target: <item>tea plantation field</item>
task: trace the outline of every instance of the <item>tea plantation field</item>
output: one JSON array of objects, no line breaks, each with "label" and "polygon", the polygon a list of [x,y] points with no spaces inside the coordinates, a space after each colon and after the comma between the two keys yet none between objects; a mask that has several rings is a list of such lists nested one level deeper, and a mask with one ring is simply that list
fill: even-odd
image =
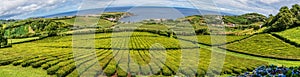
[{"label": "tea plantation field", "polygon": [[270,34],[260,34],[258,35],[254,35],[254,36],[244,40],[234,43],[226,45],[226,48],[232,50],[237,51],[235,52],[240,52],[244,53],[258,56],[262,56],[274,58],[283,59],[300,60],[300,48],[294,46],[284,42],[285,41],[279,40],[281,39],[276,38]]},{"label": "tea plantation field", "polygon": [[[83,37],[86,36],[88,38],[78,39],[72,40],[72,36],[61,36],[49,37],[41,40],[19,44],[15,44],[10,48],[0,48],[0,67],[13,66],[22,68],[29,67],[40,69],[46,72],[49,76],[68,77],[74,77],[90,75],[97,76],[118,76],[122,77],[127,76],[141,76],[145,75],[162,76],[186,75],[193,76],[204,76],[207,72],[210,63],[211,57],[211,50],[206,48],[196,47],[199,45],[186,41],[181,41],[174,38],[166,37],[144,32],[135,32],[129,36],[127,32],[121,32],[112,34],[110,33],[96,34],[95,37],[89,38],[88,35],[82,35]],[[268,62],[259,60],[240,57],[237,56],[227,55],[224,63],[224,67],[220,74],[239,74],[246,71],[253,70],[255,67],[268,64]],[[88,52],[80,54],[74,54],[72,46],[72,42],[88,40],[91,39],[95,39],[95,52],[92,53]],[[189,52],[188,55],[195,55],[199,53],[201,55],[197,57],[192,56],[186,59],[188,61],[186,65],[190,64],[193,65],[198,65],[198,67],[187,66],[184,68],[178,68],[181,66],[182,55],[185,52]],[[93,48],[75,47],[76,49],[80,49],[84,50]],[[98,70],[95,70],[91,66],[99,66]],[[97,57],[97,61],[93,61],[93,55]],[[94,70],[95,71],[81,71],[83,70]],[[82,66],[88,68],[77,68]],[[191,46],[187,46],[185,45],[193,45]],[[130,39],[126,41],[129,37]],[[127,69],[121,68],[123,67]]]},{"label": "tea plantation field", "polygon": [[[201,44],[212,45],[220,45],[229,43],[242,40],[248,37],[250,37],[250,35],[236,36],[227,36],[223,35],[225,36],[221,35],[197,35],[197,37],[195,41]],[[182,39],[190,39],[194,38],[194,36],[183,36]]]},{"label": "tea plantation field", "polygon": [[276,34],[280,36],[286,40],[290,42],[293,42],[297,44],[295,45],[300,45],[300,33],[299,35],[300,31],[300,27],[296,27],[296,28],[289,29],[281,32],[275,33]]}]

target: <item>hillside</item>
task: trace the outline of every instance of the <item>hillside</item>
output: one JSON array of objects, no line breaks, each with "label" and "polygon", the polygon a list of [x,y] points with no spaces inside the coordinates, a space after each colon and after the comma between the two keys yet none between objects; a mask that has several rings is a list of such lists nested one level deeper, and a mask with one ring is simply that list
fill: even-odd
[{"label": "hillside", "polygon": [[284,31],[284,30],[296,27],[300,25],[300,6],[297,4],[296,4],[291,7],[293,8],[290,8],[286,6],[281,7],[278,14],[274,16],[273,15],[269,15],[269,17],[266,22],[263,26],[269,28],[264,32],[277,32]]},{"label": "hillside", "polygon": [[293,42],[296,44],[293,44],[298,46],[300,43],[300,27],[296,27],[291,29],[290,29],[280,32],[274,34],[276,34],[284,38],[284,40],[286,40],[292,43]]}]

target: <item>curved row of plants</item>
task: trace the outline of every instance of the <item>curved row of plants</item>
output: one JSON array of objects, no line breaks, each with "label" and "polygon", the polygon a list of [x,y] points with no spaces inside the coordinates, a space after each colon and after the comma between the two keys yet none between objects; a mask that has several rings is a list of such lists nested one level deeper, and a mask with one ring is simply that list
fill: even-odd
[{"label": "curved row of plants", "polygon": [[[179,67],[181,60],[182,54],[181,50],[175,49],[166,49],[166,53],[160,52],[163,50],[128,50],[130,51],[122,50],[117,50],[117,52],[111,52],[114,50],[101,49],[97,49],[96,54],[98,62],[102,68],[100,69],[104,71],[95,70],[94,72],[83,71],[86,70],[91,70],[93,66],[98,66],[94,64],[96,64],[90,56],[94,54],[90,53],[75,56],[72,52],[72,48],[61,48],[43,47],[49,45],[59,44],[63,45],[67,42],[71,42],[72,36],[57,36],[55,37],[49,37],[41,40],[19,44],[17,44],[11,48],[6,48],[0,49],[0,53],[5,55],[1,55],[0,58],[3,62],[7,60],[6,64],[2,65],[14,65],[26,67],[42,68],[46,70],[49,75],[55,75],[59,77],[63,77],[67,76],[71,77],[82,76],[92,73],[95,75],[122,76],[149,75],[153,75],[157,76],[160,75],[164,76],[185,75],[189,75],[204,76],[210,63],[210,51],[205,49],[199,49],[200,57],[199,59],[196,57],[190,57],[189,59],[191,63],[190,64],[198,64],[198,67],[183,68],[179,69]],[[250,70],[257,66],[267,64],[266,62],[248,59],[242,58],[241,57],[227,56],[225,62],[225,67],[222,72],[222,74],[238,74],[243,72],[247,70]],[[172,46],[171,44],[159,43],[167,40],[157,40],[153,38],[166,39],[171,39],[167,37],[151,37],[152,36],[156,36],[155,34],[141,33],[137,32],[132,35],[136,36],[140,35],[145,37],[133,37],[132,42],[136,42],[155,41],[163,46]],[[123,34],[126,35],[126,33],[121,33],[113,37],[109,34],[97,34],[95,38],[99,38],[108,37],[117,38]],[[166,54],[166,62],[163,62],[161,54]],[[155,57],[157,61],[153,61],[153,64],[146,65]],[[120,66],[130,66],[129,69],[124,69]],[[143,39],[148,36],[154,39]],[[139,45],[133,43],[133,46],[139,47]],[[191,51],[197,51],[194,49],[185,49]],[[80,67],[87,67],[80,71]],[[200,63],[196,63],[194,60],[199,60]],[[74,61],[74,57],[78,58],[76,62]],[[128,63],[129,62],[133,62],[137,64]],[[30,55],[38,55],[37,57]],[[74,64],[79,64],[78,67]],[[149,44],[155,44],[154,42]],[[151,53],[155,51],[157,53]],[[250,65],[252,67],[246,67]],[[189,54],[194,54],[193,52]],[[127,59],[131,59],[130,61]]]},{"label": "curved row of plants", "polygon": [[[255,35],[247,39],[237,42],[233,43],[223,46],[220,47],[225,49],[236,52],[250,55],[263,57],[270,58],[282,59],[289,60],[300,60],[298,53],[300,52],[294,52],[296,51],[300,51],[300,48],[298,48],[286,43],[275,37],[270,34],[257,34],[259,35]],[[284,54],[286,55],[281,55]]]}]

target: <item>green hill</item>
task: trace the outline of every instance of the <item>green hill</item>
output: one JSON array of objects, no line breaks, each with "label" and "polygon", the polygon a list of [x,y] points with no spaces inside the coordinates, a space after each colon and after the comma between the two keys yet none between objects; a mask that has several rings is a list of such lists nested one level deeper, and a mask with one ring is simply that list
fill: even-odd
[{"label": "green hill", "polygon": [[289,29],[281,32],[275,33],[276,34],[284,38],[285,40],[289,40],[290,42],[294,42],[298,44],[300,44],[300,27],[296,27],[296,28]]},{"label": "green hill", "polygon": [[247,25],[252,24],[258,22],[264,22],[267,18],[267,17],[261,14],[255,13],[249,13],[245,14],[236,16],[223,16],[223,22],[225,23],[240,24]]},{"label": "green hill", "polygon": [[227,49],[233,50],[237,52],[245,53],[253,55],[260,56],[270,57],[284,59],[295,59],[300,60],[300,52],[296,52],[299,51],[300,51],[300,48],[298,48],[287,43],[269,34],[258,34],[260,35],[255,35],[251,37],[241,41],[227,45],[226,46]]}]

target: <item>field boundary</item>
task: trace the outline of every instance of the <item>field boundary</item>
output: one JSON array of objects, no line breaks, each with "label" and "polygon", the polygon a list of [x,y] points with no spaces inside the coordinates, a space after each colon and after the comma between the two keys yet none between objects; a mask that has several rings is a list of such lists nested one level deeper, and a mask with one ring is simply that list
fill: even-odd
[{"label": "field boundary", "polygon": [[292,41],[289,39],[275,33],[270,33],[271,35],[289,44],[297,47],[300,47],[300,44],[294,41]]},{"label": "field boundary", "polygon": [[[97,47],[93,49],[98,49],[113,50],[150,50],[148,49],[155,50],[174,50],[187,49],[191,49],[202,48],[200,47],[186,47],[180,48],[182,47],[178,48],[163,48],[165,49],[159,48],[109,48],[101,47]],[[43,47],[58,48],[71,48],[86,49],[91,49],[91,47],[78,47],[64,46],[43,46]]]},{"label": "field boundary", "polygon": [[7,48],[12,47],[13,44],[20,44],[30,42],[41,40],[50,36],[41,36],[37,39],[33,39],[19,42],[11,43],[10,42],[11,46],[0,47],[0,49],[3,48]]}]

